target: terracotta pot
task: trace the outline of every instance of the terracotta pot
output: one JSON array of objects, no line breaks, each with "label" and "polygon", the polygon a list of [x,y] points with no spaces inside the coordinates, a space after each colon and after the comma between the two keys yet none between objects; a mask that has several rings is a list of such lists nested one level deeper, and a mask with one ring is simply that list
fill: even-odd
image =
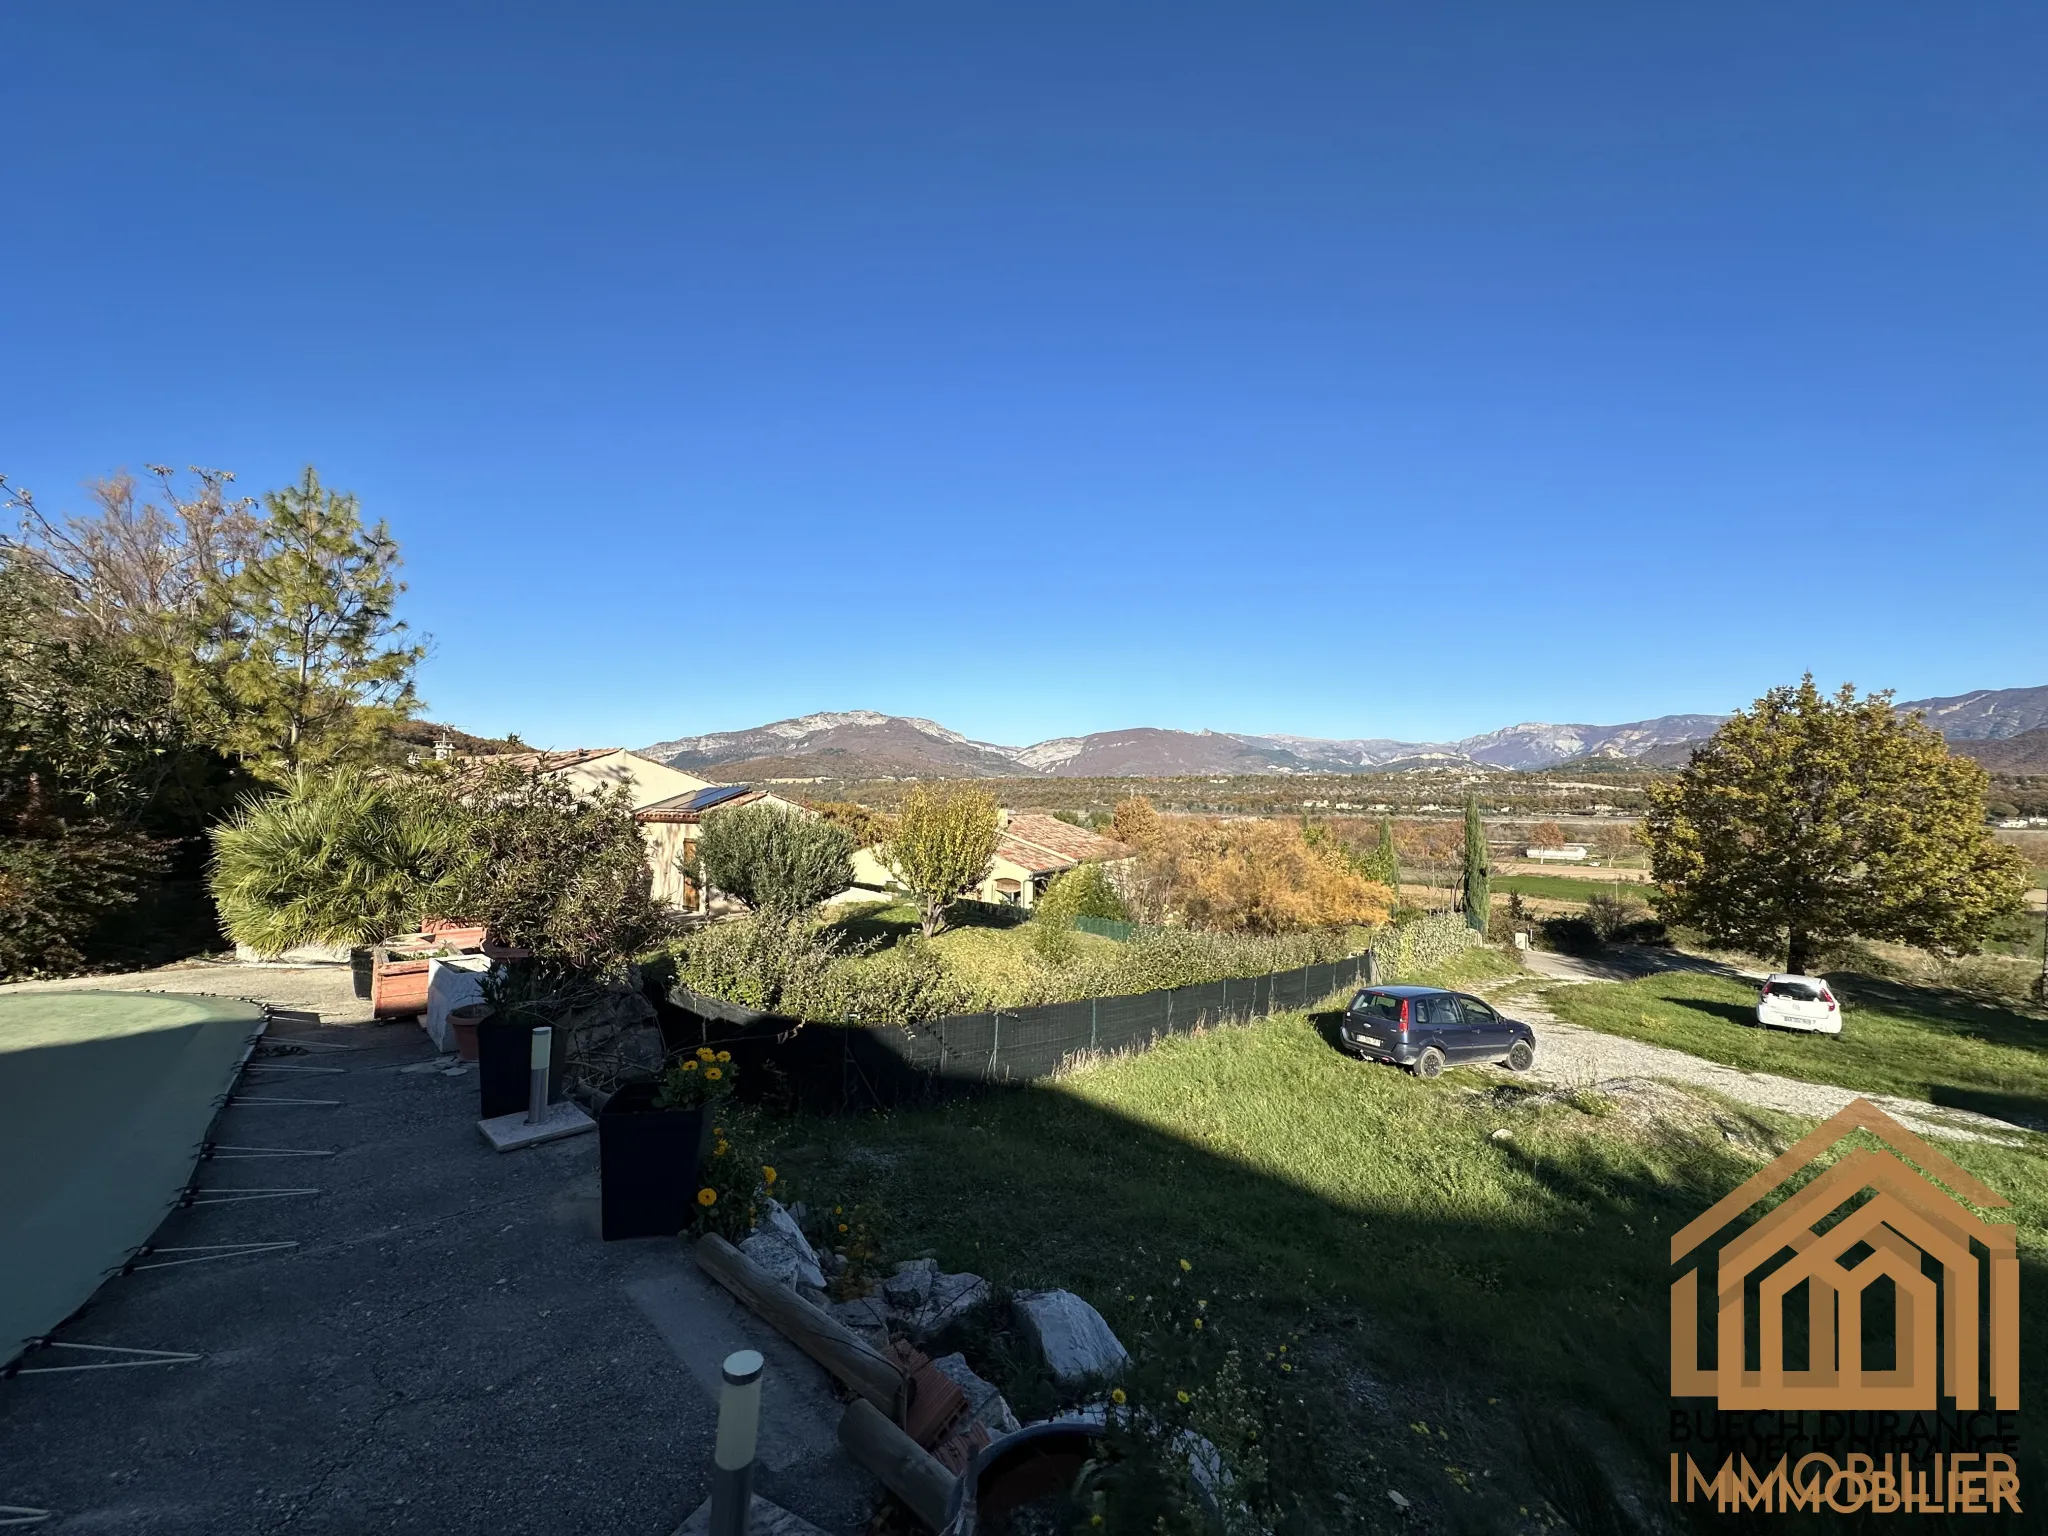
[{"label": "terracotta pot", "polygon": [[459,1061],[474,1062],[479,1061],[478,1024],[492,1013],[488,1004],[473,1003],[461,1005],[449,1010],[448,1018],[454,1037]]},{"label": "terracotta pot", "polygon": [[1029,1425],[984,1447],[975,1458],[970,1474],[956,1484],[945,1536],[997,1536],[1007,1529],[1011,1515],[1041,1503],[1054,1504],[1071,1488],[1103,1432],[1100,1425],[1080,1418]]}]

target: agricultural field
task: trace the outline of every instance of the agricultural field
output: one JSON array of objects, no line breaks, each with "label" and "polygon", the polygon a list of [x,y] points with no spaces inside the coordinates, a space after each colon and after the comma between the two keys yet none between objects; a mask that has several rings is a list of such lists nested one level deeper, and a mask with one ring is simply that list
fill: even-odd
[{"label": "agricultural field", "polygon": [[1490,883],[1491,892],[1497,897],[1512,893],[1554,901],[1583,903],[1598,895],[1631,897],[1647,903],[1652,889],[1645,880],[1540,874],[1510,874],[1494,877]]},{"label": "agricultural field", "polygon": [[[974,779],[1008,808],[1106,815],[1118,801],[1139,794],[1163,811],[1212,815],[1313,816],[1324,818],[1381,815],[1456,818],[1467,792],[1476,792],[1489,819],[1505,816],[1524,823],[1542,820],[1583,821],[1588,828],[1642,812],[1644,787],[1659,771],[1634,765],[1588,777],[1580,764],[1572,770],[1515,771],[1470,767],[1373,773],[1107,778],[1020,777]],[[851,800],[888,812],[901,804],[915,780],[856,778],[792,781],[785,792],[811,802]]]}]

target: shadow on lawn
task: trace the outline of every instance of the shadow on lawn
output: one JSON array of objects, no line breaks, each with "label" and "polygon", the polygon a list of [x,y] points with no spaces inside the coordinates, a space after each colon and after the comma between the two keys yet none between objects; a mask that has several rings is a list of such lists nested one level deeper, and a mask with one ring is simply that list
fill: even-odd
[{"label": "shadow on lawn", "polygon": [[[1545,1135],[1510,1101],[1471,1092],[1478,1079],[1460,1071],[1430,1084],[1363,1066],[1326,1076],[1306,1067],[1302,1090],[1339,1104],[1336,1121],[1365,1130],[1339,1153],[1371,1170],[1357,1179],[1320,1169],[1317,1182],[1358,1192],[1341,1199],[1293,1179],[1254,1135],[1233,1157],[1053,1085],[997,1090],[938,1109],[804,1121],[798,1135],[847,1148],[842,1158],[815,1144],[804,1179],[829,1178],[833,1196],[883,1210],[894,1250],[933,1252],[943,1268],[975,1270],[1003,1288],[1066,1287],[1092,1299],[1131,1343],[1136,1299],[1157,1290],[1184,1258],[1212,1307],[1210,1339],[1255,1359],[1298,1330],[1299,1386],[1321,1423],[1319,1481],[1351,1501],[1326,1530],[1536,1531],[1517,1511],[1547,1498],[1571,1530],[1597,1536],[1695,1521],[1703,1531],[1842,1530],[1844,1525],[1783,1516],[1751,1522],[1701,1506],[1674,1512],[1665,1500],[1669,1236],[1756,1168],[1755,1160],[1714,1142],[1602,1137],[1600,1111],[1552,1107]],[[1505,1181],[1516,1217],[1492,1221],[1465,1214],[1476,1187]],[[2023,1335],[2028,1380],[2048,1369],[2039,1329]],[[2026,1436],[2029,1483],[2048,1475],[2039,1433]],[[1404,1515],[1385,1495],[1390,1487],[1421,1507]],[[1318,1155],[1296,1139],[1288,1169]],[[1311,1015],[1326,1042],[1337,1013]],[[2030,1262],[2024,1290],[2048,1285]],[[1894,1516],[1881,1530],[1917,1529]]]},{"label": "shadow on lawn", "polygon": [[1863,973],[1847,972],[1830,975],[1829,982],[1847,1007],[1862,1006],[1930,1018],[1950,1033],[2036,1054],[2048,1054],[2048,1017],[2025,1012],[2005,1002],[1993,1000],[1956,989],[1918,984],[1907,986]]},{"label": "shadow on lawn", "polygon": [[1931,1103],[1976,1112],[2036,1131],[2048,1132],[2048,1098],[2038,1094],[2019,1094],[1932,1083],[1926,1088]]},{"label": "shadow on lawn", "polygon": [[1745,1026],[1756,1026],[1755,1006],[1708,999],[1686,998],[1671,999],[1676,1006],[1711,1017],[1721,1022]]}]

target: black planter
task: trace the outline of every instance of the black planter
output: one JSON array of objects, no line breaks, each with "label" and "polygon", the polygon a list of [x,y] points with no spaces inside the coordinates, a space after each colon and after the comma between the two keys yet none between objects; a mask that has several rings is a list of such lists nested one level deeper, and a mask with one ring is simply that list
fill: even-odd
[{"label": "black planter", "polygon": [[[480,1021],[477,1028],[481,1117],[487,1119],[527,1109],[530,1089],[532,1021],[492,1016]],[[548,1103],[557,1102],[561,1096],[561,1082],[567,1050],[567,1034],[562,1028],[554,1028],[548,1080]]]},{"label": "black planter", "polygon": [[699,1177],[711,1140],[711,1117],[709,1109],[654,1109],[659,1084],[649,1081],[625,1084],[607,1100],[598,1116],[601,1169],[601,1228],[604,1241],[679,1234],[695,1220]]},{"label": "black planter", "polygon": [[361,1000],[369,1000],[372,995],[375,960],[374,951],[368,948],[351,949],[351,962],[354,996]]}]

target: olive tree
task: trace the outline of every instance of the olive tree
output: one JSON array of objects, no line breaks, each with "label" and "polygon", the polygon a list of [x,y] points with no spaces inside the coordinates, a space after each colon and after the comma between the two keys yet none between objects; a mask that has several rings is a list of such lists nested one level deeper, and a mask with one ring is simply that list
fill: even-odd
[{"label": "olive tree", "polygon": [[852,881],[851,857],[856,845],[855,835],[842,825],[797,810],[763,802],[712,812],[702,823],[695,851],[699,877],[709,885],[737,897],[757,911],[790,914],[806,911],[846,888]]}]

